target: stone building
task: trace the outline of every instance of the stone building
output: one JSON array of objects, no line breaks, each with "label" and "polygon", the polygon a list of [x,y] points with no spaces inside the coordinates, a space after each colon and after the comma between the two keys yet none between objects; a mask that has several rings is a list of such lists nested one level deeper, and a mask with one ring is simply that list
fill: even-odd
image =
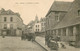
[{"label": "stone building", "polygon": [[[56,36],[58,34],[62,34],[59,36],[61,36],[61,40],[64,41],[69,41],[76,42],[74,43],[78,46],[80,46],[80,0],[74,0],[68,12],[63,19],[59,24],[55,26],[54,30],[58,31],[56,32]],[[61,32],[62,33],[60,33],[60,32]]]},{"label": "stone building", "polygon": [[80,0],[74,0],[71,5],[69,9],[68,10],[68,11],[62,20],[55,26],[54,27],[52,31],[53,31],[53,36],[60,36],[60,37],[62,41],[73,42],[76,44],[74,45],[80,46]]},{"label": "stone building", "polygon": [[15,13],[11,10],[6,10],[2,8],[0,11],[0,33],[1,31],[0,35],[4,32],[6,32],[6,35],[20,35],[22,30],[23,22],[23,20],[21,18],[19,13]]},{"label": "stone building", "polygon": [[46,31],[46,35],[48,36],[52,36],[53,34],[53,29],[61,20],[62,22],[62,20],[67,12],[68,12],[69,7],[70,9],[71,3],[72,2],[66,2],[58,1],[54,1],[54,2],[48,12],[46,16],[46,26],[45,24],[46,28],[45,27]]}]

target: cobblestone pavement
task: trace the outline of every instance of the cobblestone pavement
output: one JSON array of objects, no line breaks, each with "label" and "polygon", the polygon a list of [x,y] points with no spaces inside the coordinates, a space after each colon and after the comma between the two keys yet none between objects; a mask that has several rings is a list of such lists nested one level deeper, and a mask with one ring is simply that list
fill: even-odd
[{"label": "cobblestone pavement", "polygon": [[0,37],[0,51],[45,51],[45,50],[35,43],[30,41],[25,40],[21,40],[20,37],[6,37],[4,38]]}]

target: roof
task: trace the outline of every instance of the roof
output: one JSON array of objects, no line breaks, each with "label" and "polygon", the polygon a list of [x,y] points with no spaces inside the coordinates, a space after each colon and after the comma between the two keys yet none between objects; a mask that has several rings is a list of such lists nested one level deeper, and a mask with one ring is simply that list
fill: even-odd
[{"label": "roof", "polygon": [[12,10],[8,9],[10,10],[5,10],[3,7],[0,11],[0,15],[6,15],[4,14],[9,15],[16,15],[20,17],[20,14],[18,13],[14,13]]},{"label": "roof", "polygon": [[57,24],[55,28],[54,26],[54,29],[57,29],[66,27],[78,24],[80,24],[80,16],[78,16],[78,10],[80,10],[80,0],[76,0],[72,3],[71,7],[68,12],[65,16],[60,23]]},{"label": "roof", "polygon": [[40,22],[44,22],[46,20],[45,16],[44,18],[42,18],[41,17]]},{"label": "roof", "polygon": [[70,7],[72,2],[68,2],[60,1],[54,1],[54,2],[51,7],[48,13],[46,16],[50,13],[49,12],[54,11],[68,11],[69,7]]},{"label": "roof", "polygon": [[54,11],[68,11],[69,8],[71,4],[71,2],[67,2],[59,1],[55,1],[51,7],[51,9],[49,10]]},{"label": "roof", "polygon": [[21,18],[19,13],[16,13],[9,9],[10,10],[5,10],[3,7],[0,11],[0,15],[17,15],[23,22],[22,18]]}]

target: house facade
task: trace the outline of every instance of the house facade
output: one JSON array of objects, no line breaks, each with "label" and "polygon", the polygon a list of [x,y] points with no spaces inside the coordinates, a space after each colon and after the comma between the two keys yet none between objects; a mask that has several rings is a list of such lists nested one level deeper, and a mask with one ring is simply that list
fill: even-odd
[{"label": "house facade", "polygon": [[1,31],[0,36],[5,30],[7,36],[8,35],[20,35],[21,31],[22,31],[23,21],[20,16],[19,13],[14,13],[14,12],[10,10],[6,10],[2,8],[0,11],[0,33]]},{"label": "house facade", "polygon": [[34,23],[35,21],[33,28],[35,33],[37,33],[41,32],[41,24],[39,20],[37,15],[36,15],[35,19]]}]

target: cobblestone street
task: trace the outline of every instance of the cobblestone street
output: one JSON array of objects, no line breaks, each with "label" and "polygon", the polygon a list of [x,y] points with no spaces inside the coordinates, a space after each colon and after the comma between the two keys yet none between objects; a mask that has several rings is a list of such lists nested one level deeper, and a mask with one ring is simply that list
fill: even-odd
[{"label": "cobblestone street", "polygon": [[34,42],[29,41],[25,40],[21,40],[20,37],[8,37],[2,38],[0,35],[0,51],[46,51]]}]

